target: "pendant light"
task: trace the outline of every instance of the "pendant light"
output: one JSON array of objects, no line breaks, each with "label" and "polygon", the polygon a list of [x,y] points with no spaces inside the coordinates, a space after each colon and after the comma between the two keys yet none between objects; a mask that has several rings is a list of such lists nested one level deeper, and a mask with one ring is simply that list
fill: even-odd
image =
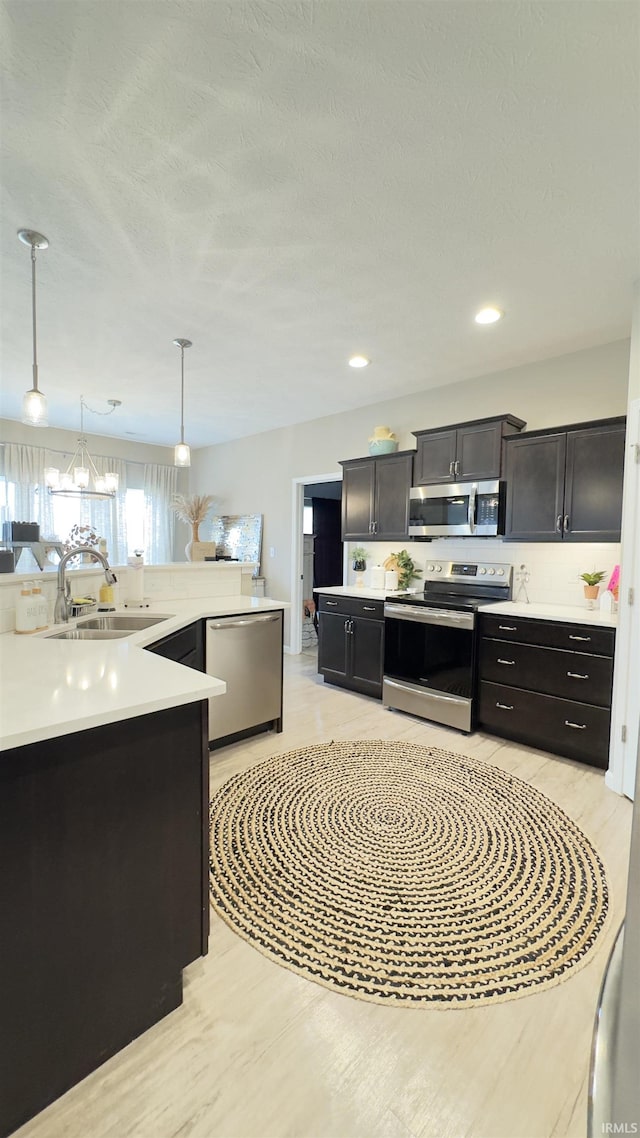
[{"label": "pendant light", "polygon": [[114,471],[100,475],[88,451],[87,440],[84,434],[84,412],[85,408],[95,414],[109,415],[121,404],[120,400],[113,399],[107,400],[112,410],[104,412],[95,411],[86,404],[82,395],[80,401],[80,428],[81,432],[75,452],[65,472],[61,473],[57,468],[52,467],[44,468],[45,479],[49,494],[65,498],[88,499],[114,499],[118,488],[118,475]]},{"label": "pendant light", "polygon": [[192,346],[192,341],[181,338],[173,339],[173,344],[179,347],[181,351],[181,423],[180,442],[174,447],[174,465],[177,467],[190,467],[191,463],[190,448],[184,441],[184,350]]},{"label": "pendant light", "polygon": [[22,421],[28,425],[37,426],[48,426],[47,400],[43,393],[39,390],[38,383],[36,320],[36,249],[46,249],[49,244],[48,239],[40,233],[27,229],[19,229],[18,234],[19,240],[31,248],[32,277],[32,320],[33,342],[33,387],[25,393],[23,398]]}]

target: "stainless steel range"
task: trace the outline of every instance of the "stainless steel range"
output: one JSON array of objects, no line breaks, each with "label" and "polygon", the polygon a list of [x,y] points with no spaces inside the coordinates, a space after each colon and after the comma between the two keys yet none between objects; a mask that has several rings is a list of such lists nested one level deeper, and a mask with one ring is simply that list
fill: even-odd
[{"label": "stainless steel range", "polygon": [[484,605],[511,599],[512,567],[506,563],[434,561],[427,562],[423,594],[400,594],[385,600],[385,638],[383,692],[383,705],[467,732],[475,727],[475,714],[477,610]]}]

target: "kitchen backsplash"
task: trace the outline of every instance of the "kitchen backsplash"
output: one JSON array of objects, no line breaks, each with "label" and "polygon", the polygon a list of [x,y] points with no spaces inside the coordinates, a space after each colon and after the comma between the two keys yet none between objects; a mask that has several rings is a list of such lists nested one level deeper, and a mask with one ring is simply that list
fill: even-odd
[{"label": "kitchen backsplash", "polygon": [[[176,563],[160,566],[144,566],[143,597],[150,602],[216,596],[251,595],[254,563],[224,562],[211,563],[193,562],[189,563]],[[57,570],[40,571],[36,568],[33,572],[0,575],[0,633],[12,631],[15,626],[15,602],[22,580],[32,580],[40,586],[48,604],[51,624],[57,589]],[[92,568],[71,570],[67,575],[73,597],[91,596],[97,598],[100,586],[105,580],[102,569]],[[126,567],[114,566],[118,581],[114,589],[116,606],[123,603],[126,597]]]},{"label": "kitchen backsplash", "polygon": [[[601,570],[605,572],[604,587],[615,565],[620,563],[620,545],[609,543],[521,543],[505,542],[497,538],[473,539],[442,538],[429,543],[410,541],[390,543],[377,542],[361,543],[367,551],[367,568],[364,575],[364,586],[370,585],[372,566],[382,563],[393,552],[406,548],[421,571],[430,560],[473,562],[478,561],[492,561],[514,566],[513,596],[515,600],[518,584],[517,575],[523,565],[528,573],[526,588],[529,602],[576,605],[586,604],[580,574],[587,571]],[[350,559],[347,584],[356,583]],[[421,589],[422,576],[411,583]],[[525,600],[524,593],[518,599]]]}]

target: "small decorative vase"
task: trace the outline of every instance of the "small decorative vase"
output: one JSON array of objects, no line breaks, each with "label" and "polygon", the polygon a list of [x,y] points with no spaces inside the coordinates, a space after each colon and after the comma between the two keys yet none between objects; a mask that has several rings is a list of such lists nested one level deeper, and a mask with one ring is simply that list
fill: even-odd
[{"label": "small decorative vase", "polygon": [[192,561],[192,553],[193,543],[199,541],[199,523],[196,522],[192,523],[192,535],[191,539],[187,544],[185,548],[185,554],[188,561]]},{"label": "small decorative vase", "polygon": [[366,568],[366,563],[364,559],[353,559],[352,566],[356,575],[355,584],[357,588],[364,588],[364,572]]},{"label": "small decorative vase", "polygon": [[587,601],[587,608],[592,610],[595,606],[595,601],[597,600],[599,592],[599,585],[588,585],[584,584],[584,594]]}]

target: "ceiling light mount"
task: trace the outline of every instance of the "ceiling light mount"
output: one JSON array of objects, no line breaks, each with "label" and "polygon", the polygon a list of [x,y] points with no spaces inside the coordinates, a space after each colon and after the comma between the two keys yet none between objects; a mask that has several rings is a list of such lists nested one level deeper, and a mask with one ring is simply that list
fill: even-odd
[{"label": "ceiling light mount", "polygon": [[33,362],[32,367],[33,387],[26,392],[23,399],[22,421],[28,425],[37,426],[48,426],[47,400],[43,393],[39,390],[38,379],[36,316],[36,249],[46,249],[49,245],[48,239],[39,232],[28,229],[20,229],[17,234],[20,241],[31,248],[32,311]]},{"label": "ceiling light mount", "polygon": [[172,341],[181,351],[181,419],[180,442],[174,447],[174,465],[178,467],[190,467],[191,463],[190,446],[184,442],[184,351],[192,346],[192,341],[184,338],[177,338]]}]

